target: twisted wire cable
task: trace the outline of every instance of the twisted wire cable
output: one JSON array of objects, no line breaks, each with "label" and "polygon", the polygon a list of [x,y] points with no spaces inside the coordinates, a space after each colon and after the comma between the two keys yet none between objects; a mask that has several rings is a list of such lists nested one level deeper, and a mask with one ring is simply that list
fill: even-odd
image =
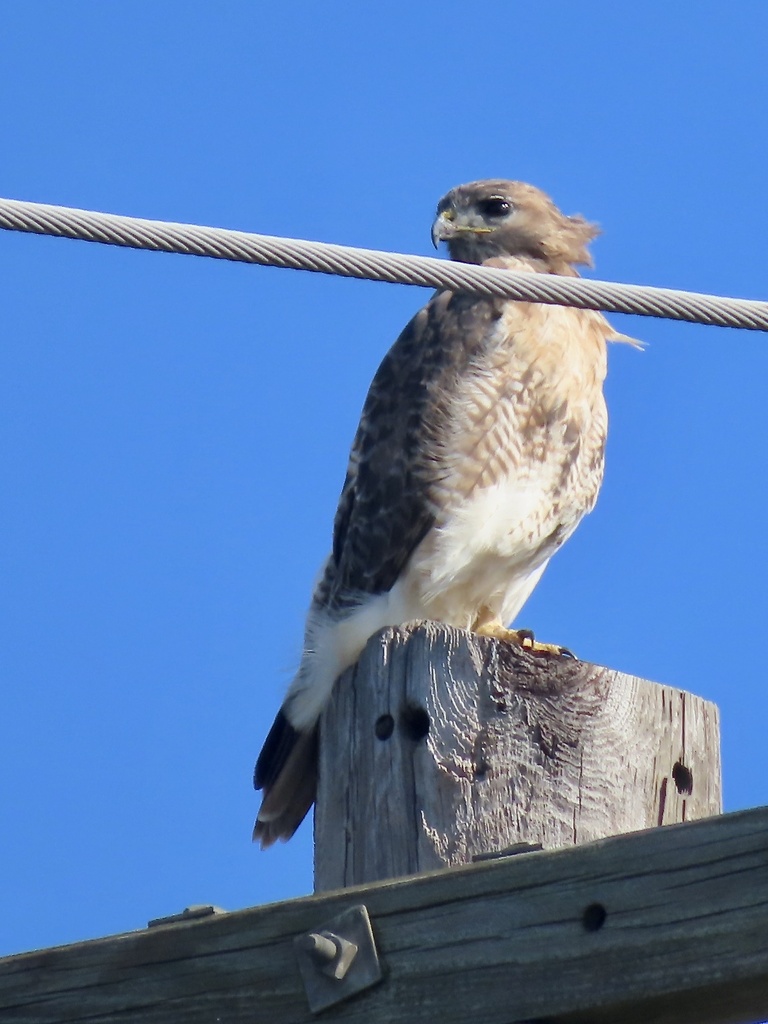
[{"label": "twisted wire cable", "polygon": [[724,297],[671,289],[504,270],[415,255],[409,255],[216,228],[106,214],[79,209],[0,198],[0,228],[133,248],[193,255],[387,282],[430,287],[521,300],[680,320],[702,324],[768,331],[768,302]]}]

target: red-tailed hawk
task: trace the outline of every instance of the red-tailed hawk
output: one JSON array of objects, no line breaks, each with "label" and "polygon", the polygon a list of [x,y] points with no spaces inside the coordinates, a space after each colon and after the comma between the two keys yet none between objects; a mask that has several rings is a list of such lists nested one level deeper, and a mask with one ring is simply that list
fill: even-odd
[{"label": "red-tailed hawk", "polygon": [[[334,524],[333,547],[311,601],[301,664],[258,758],[254,782],[264,793],[253,836],[264,847],[292,835],[310,808],[315,796],[318,719],[339,675],[356,661],[369,638],[384,627],[427,618],[531,646],[529,635],[506,629],[524,604],[552,556],[595,503],[602,478],[607,416],[603,393],[607,340],[622,340],[599,312],[441,291],[412,319],[385,357],[370,387],[354,442]],[[566,217],[541,190],[520,182],[489,180],[458,186],[440,200],[432,232],[434,242],[446,241],[453,260],[535,273],[578,275],[573,265],[591,262],[586,246],[598,230],[579,216]],[[533,643],[534,650],[560,650]]]}]

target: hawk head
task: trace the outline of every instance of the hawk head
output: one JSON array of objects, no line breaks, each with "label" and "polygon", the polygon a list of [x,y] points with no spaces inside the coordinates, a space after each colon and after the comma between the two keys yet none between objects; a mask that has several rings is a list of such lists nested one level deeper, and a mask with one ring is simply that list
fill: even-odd
[{"label": "hawk head", "polygon": [[573,273],[572,264],[592,264],[587,245],[600,231],[579,215],[569,217],[563,214],[545,193],[529,184],[501,179],[474,182],[458,186],[446,194],[438,203],[437,216],[432,228],[432,238],[436,248],[440,241],[446,241],[452,259],[463,262],[479,264],[490,258],[507,255],[527,257],[545,265],[541,269],[556,273]]}]

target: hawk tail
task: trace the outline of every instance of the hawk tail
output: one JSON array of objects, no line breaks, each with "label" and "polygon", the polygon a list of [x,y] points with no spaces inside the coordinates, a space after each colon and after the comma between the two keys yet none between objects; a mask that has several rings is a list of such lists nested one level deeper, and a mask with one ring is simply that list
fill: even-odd
[{"label": "hawk tail", "polygon": [[253,840],[260,843],[261,849],[266,849],[279,839],[286,841],[292,836],[312,806],[316,794],[318,726],[314,724],[305,730],[295,729],[282,709],[278,713],[258,757],[254,774],[255,789],[263,789],[264,793],[253,832]]}]

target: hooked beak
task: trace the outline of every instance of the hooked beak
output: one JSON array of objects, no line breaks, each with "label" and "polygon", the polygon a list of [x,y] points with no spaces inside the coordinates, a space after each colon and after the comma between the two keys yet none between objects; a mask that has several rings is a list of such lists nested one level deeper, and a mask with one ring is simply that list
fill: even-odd
[{"label": "hooked beak", "polygon": [[450,209],[446,209],[439,214],[433,223],[431,231],[431,235],[433,246],[437,249],[440,242],[448,239],[455,233],[456,228],[453,222],[456,214]]},{"label": "hooked beak", "polygon": [[463,216],[460,223],[456,223],[456,212],[449,208],[439,214],[432,225],[431,236],[434,247],[437,248],[440,241],[448,241],[461,232],[477,235],[489,234],[493,231],[490,227],[471,224],[466,222]]}]

